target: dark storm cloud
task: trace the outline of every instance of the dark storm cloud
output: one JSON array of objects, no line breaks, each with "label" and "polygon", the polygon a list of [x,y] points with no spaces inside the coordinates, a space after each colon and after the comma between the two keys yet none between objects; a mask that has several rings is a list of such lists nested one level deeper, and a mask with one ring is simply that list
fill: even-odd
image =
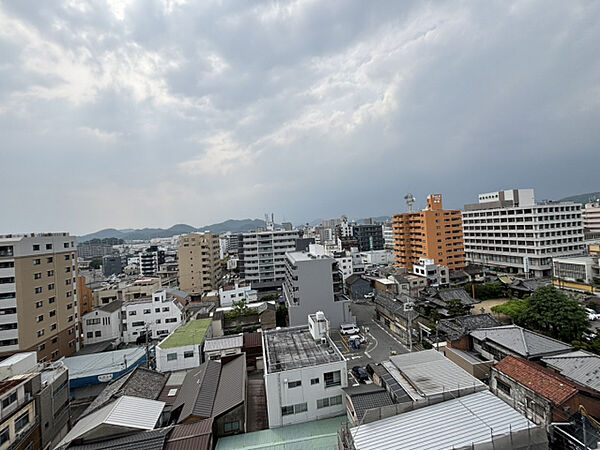
[{"label": "dark storm cloud", "polygon": [[0,180],[0,188],[15,193],[4,204],[12,213],[2,218],[0,232],[65,229],[79,234],[103,227],[166,226],[182,222],[199,225],[231,217],[257,217],[267,210],[297,222],[317,217],[382,215],[403,210],[402,195],[411,190],[421,206],[428,192],[442,192],[449,206],[459,207],[487,190],[534,186],[539,199],[597,190],[600,93],[600,3],[546,1],[426,3],[420,2],[289,2],[125,1],[87,2],[74,0],[51,2],[21,1],[0,4],[0,124],[3,166],[10,168]]}]

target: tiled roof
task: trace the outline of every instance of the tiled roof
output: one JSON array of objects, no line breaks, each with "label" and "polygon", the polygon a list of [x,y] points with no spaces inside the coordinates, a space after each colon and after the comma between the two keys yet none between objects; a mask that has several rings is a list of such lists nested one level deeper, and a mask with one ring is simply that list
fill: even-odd
[{"label": "tiled roof", "polygon": [[367,410],[392,405],[393,401],[386,389],[372,384],[370,385],[361,385],[354,387],[343,388],[344,392],[350,397],[359,422],[361,421],[364,415]]},{"label": "tiled roof", "polygon": [[494,327],[503,325],[496,319],[487,313],[483,314],[469,315],[440,320],[438,326],[438,330],[446,335],[449,339],[454,340],[458,339],[477,329],[484,328]]},{"label": "tiled roof", "polygon": [[504,326],[480,329],[470,332],[471,336],[481,341],[490,341],[499,345],[526,358],[531,358],[567,352],[573,348],[569,345],[562,342],[514,325]]},{"label": "tiled roof", "polygon": [[524,386],[556,404],[559,405],[578,392],[577,388],[565,378],[552,372],[548,369],[543,368],[535,363],[519,358],[508,356],[494,366],[496,370],[508,376]]}]

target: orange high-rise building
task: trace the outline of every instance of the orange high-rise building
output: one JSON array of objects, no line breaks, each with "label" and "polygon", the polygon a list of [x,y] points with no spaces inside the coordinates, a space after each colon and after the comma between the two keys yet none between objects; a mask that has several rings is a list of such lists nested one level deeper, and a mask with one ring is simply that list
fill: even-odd
[{"label": "orange high-rise building", "polygon": [[393,224],[395,258],[397,266],[406,268],[412,271],[414,264],[418,263],[420,257],[433,260],[436,264],[445,266],[452,270],[459,270],[465,267],[465,256],[461,210],[442,210],[442,194],[432,194],[427,197],[427,208],[422,211],[394,215]]}]

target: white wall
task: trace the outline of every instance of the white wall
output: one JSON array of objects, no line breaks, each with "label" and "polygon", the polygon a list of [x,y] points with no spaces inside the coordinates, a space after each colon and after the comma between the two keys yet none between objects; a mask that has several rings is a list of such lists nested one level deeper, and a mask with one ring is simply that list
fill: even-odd
[{"label": "white wall", "polygon": [[[160,372],[165,372],[190,369],[199,366],[201,362],[201,345],[190,345],[165,349],[161,348],[159,344],[156,348],[156,358],[157,370]],[[176,359],[169,360],[169,356],[174,354],[176,355]],[[186,353],[191,356],[186,357]]]},{"label": "white wall", "polygon": [[147,324],[150,333],[150,337],[155,339],[168,336],[173,331],[183,324],[184,318],[181,305],[175,299],[167,299],[165,290],[154,293],[151,301],[144,301],[140,302],[134,301],[123,303],[123,318],[126,324],[126,330],[123,331],[123,338],[125,343],[131,343],[136,341],[140,334],[144,332]]},{"label": "white wall", "polygon": [[[82,316],[82,332],[84,345],[88,345],[109,340],[115,340],[118,345],[122,340],[122,336],[121,312],[120,309],[113,312],[108,312],[100,310],[92,311]],[[88,337],[88,333],[92,333],[92,337]],[[94,321],[100,321],[96,324],[93,324]]]},{"label": "white wall", "polygon": [[[306,422],[326,418],[344,415],[346,411],[345,404],[345,396],[341,388],[347,387],[347,368],[345,360],[332,363],[316,366],[302,368],[265,375],[265,383],[269,421],[270,428],[275,428],[286,425]],[[324,383],[324,372],[340,371],[341,385],[327,388]],[[282,416],[281,411],[282,406],[289,406],[305,402],[307,406],[307,411],[291,415]],[[317,407],[317,400],[337,396],[341,396],[342,400],[340,404],[319,409]],[[288,384],[292,381],[301,381],[301,386],[289,388]],[[319,384],[310,384],[313,378],[319,378]]]}]

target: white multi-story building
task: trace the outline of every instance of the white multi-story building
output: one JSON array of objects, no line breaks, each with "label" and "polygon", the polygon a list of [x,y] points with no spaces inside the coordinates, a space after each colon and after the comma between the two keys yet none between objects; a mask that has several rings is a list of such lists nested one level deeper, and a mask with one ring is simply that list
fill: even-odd
[{"label": "white multi-story building", "polygon": [[600,271],[599,258],[595,256],[578,256],[580,257],[560,258],[553,258],[553,275],[560,280],[579,282],[588,284],[592,284],[596,278],[600,278]]},{"label": "white multi-story building", "polygon": [[123,325],[121,315],[121,310],[123,303],[121,300],[115,300],[92,311],[82,316],[82,333],[84,346],[101,342],[112,341],[115,346],[122,342]]},{"label": "white multi-story building", "polygon": [[350,309],[350,301],[343,293],[343,282],[338,263],[334,258],[303,251],[287,253],[286,270],[285,280],[283,284],[283,291],[288,309],[290,326],[296,326],[305,323],[308,315],[313,314],[317,311],[323,311],[331,322],[331,326],[337,328],[340,324],[354,321]]},{"label": "white multi-story building", "polygon": [[466,205],[463,214],[464,237],[466,256],[471,263],[482,264],[507,273],[523,273],[537,277],[550,276],[552,272],[552,258],[576,255],[581,254],[584,250],[583,240],[584,236],[581,215],[581,205],[570,202],[559,203],[555,202],[535,204],[533,188],[480,194],[478,204]]},{"label": "white multi-story building", "polygon": [[212,337],[212,319],[199,319],[191,321],[175,330],[155,347],[157,372],[170,372],[189,369],[199,366],[203,361],[202,347],[206,337]]},{"label": "white multi-story building", "polygon": [[342,389],[347,387],[347,367],[346,360],[328,335],[328,322],[322,311],[309,316],[309,325],[267,331],[263,331],[263,356],[265,364],[265,385],[269,426],[273,428],[343,415],[346,411]]},{"label": "white multi-story building", "polygon": [[441,265],[437,265],[433,259],[419,258],[419,263],[414,265],[413,266],[413,274],[426,277],[431,285],[436,286],[445,285],[449,284],[449,271],[447,267]]},{"label": "white multi-story building", "polygon": [[594,234],[600,234],[600,199],[595,202],[586,204],[582,212],[582,218],[584,229],[588,232]]},{"label": "white multi-story building", "polygon": [[154,293],[151,299],[124,302],[122,307],[123,327],[123,339],[126,344],[134,342],[141,336],[147,333],[149,339],[158,339],[166,336],[179,327],[185,321],[182,304],[173,298],[167,297],[166,290],[161,290]]},{"label": "white multi-story building", "polygon": [[284,230],[278,230],[274,231],[260,231],[245,233],[239,235],[238,242],[238,267],[242,278],[251,283],[270,283],[282,281],[285,276],[285,256],[286,252],[295,251],[296,239],[299,239],[299,232],[295,230],[288,231]]},{"label": "white multi-story building", "polygon": [[328,256],[332,257],[337,261],[339,270],[342,274],[344,281],[353,274],[352,259],[350,252],[346,251],[332,251],[322,245],[318,244],[309,244],[308,252],[316,256]]},{"label": "white multi-story building", "polygon": [[257,291],[252,289],[249,284],[240,284],[236,283],[232,286],[226,286],[219,288],[219,292],[220,306],[223,307],[228,306],[232,306],[233,302],[243,300],[249,303],[257,301]]},{"label": "white multi-story building", "polygon": [[384,244],[384,248],[386,249],[393,250],[394,248],[394,235],[393,228],[391,223],[385,223],[382,227],[383,232]]},{"label": "white multi-story building", "polygon": [[347,216],[343,216],[342,215],[341,222],[338,226],[338,234],[340,238],[345,238],[352,237],[352,225],[348,220]]}]

